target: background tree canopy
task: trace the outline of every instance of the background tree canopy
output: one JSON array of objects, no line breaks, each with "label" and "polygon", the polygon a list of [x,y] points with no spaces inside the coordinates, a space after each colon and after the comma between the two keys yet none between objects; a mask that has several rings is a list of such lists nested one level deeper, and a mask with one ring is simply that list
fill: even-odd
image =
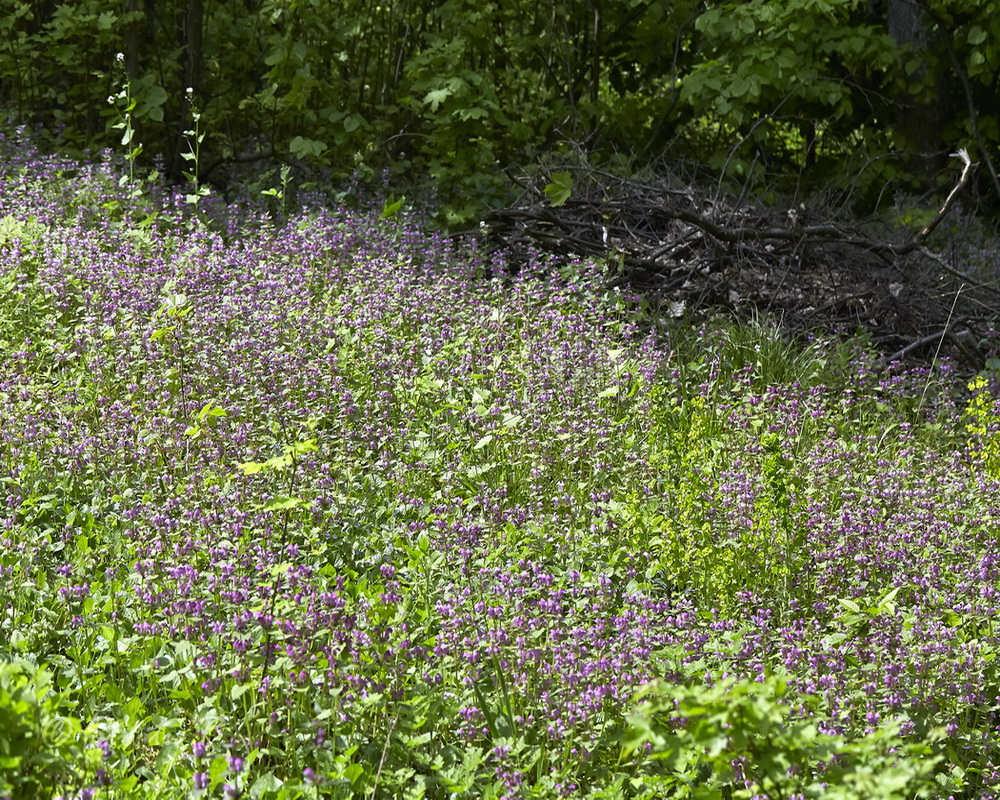
[{"label": "background tree canopy", "polygon": [[656,0],[443,0],[66,0],[0,0],[0,99],[10,119],[51,130],[72,148],[118,147],[126,99],[118,95],[128,79],[132,125],[152,168],[157,153],[168,175],[181,176],[194,103],[205,135],[198,166],[201,179],[224,186],[252,165],[256,173],[286,161],[302,181],[381,180],[385,174],[429,186],[446,223],[459,226],[508,196],[510,171],[572,154],[597,163],[625,159],[631,166],[681,157],[757,187],[838,187],[862,208],[875,202],[888,184],[931,185],[948,152],[962,145],[987,166],[980,178],[996,200],[996,180],[990,155],[1000,142],[998,83],[1000,79],[1000,15],[997,2],[977,0],[755,0],[733,3]]}]

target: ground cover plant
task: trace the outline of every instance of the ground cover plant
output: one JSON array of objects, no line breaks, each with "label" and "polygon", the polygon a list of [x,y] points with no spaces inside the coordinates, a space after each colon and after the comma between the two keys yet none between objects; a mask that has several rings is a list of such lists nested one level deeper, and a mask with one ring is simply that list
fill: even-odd
[{"label": "ground cover plant", "polygon": [[7,138],[0,181],[0,519],[0,797],[514,797],[993,797],[1000,780],[997,643],[1000,408],[990,374],[969,382],[940,364],[932,371],[882,370],[863,342],[790,344],[768,325],[661,326],[628,294],[598,291],[593,263],[539,264],[515,276],[405,215],[282,208],[279,191],[233,204],[135,184],[110,157],[87,165],[38,156],[23,139]]}]

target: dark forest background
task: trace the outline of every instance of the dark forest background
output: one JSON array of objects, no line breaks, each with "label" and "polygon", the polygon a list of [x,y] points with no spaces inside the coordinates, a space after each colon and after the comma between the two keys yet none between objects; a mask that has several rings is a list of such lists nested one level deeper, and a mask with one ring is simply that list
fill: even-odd
[{"label": "dark forest background", "polygon": [[196,166],[199,180],[225,189],[238,182],[270,179],[286,164],[296,185],[390,184],[421,187],[447,226],[460,226],[510,199],[516,176],[572,162],[624,174],[670,163],[732,179],[747,189],[794,193],[819,189],[838,192],[856,210],[865,213],[900,190],[920,193],[955,181],[947,154],[962,146],[981,164],[976,202],[992,208],[1000,198],[992,156],[1000,142],[1000,15],[997,2],[936,0],[791,0],[730,3],[656,0],[337,0],[1,0],[0,104],[9,121],[38,128],[62,149],[128,151],[137,166],[179,180],[188,169],[194,114],[202,141]]}]

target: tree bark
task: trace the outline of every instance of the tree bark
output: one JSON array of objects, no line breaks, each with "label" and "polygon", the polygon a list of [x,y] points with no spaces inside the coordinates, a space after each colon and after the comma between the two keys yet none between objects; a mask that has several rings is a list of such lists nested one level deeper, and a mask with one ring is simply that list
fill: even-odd
[{"label": "tree bark", "polygon": [[190,0],[184,20],[184,45],[186,53],[184,83],[184,88],[193,88],[197,96],[201,93],[204,56],[204,7],[203,0]]},{"label": "tree bark", "polygon": [[[912,93],[904,93],[896,98],[897,109],[895,128],[901,135],[907,148],[909,167],[924,179],[929,178],[940,169],[943,159],[941,137],[944,116],[941,107],[944,95],[937,86],[937,102],[914,97]],[[911,47],[914,55],[922,60],[922,66],[912,76],[915,81],[924,83],[929,66],[926,60],[926,54],[931,41],[930,22],[917,0],[887,0],[886,19],[888,32],[897,44]]]}]

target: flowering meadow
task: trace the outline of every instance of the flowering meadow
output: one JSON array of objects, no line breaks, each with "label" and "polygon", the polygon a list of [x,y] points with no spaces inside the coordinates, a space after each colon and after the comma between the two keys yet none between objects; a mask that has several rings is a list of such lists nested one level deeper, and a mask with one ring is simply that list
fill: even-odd
[{"label": "flowering meadow", "polygon": [[84,164],[40,155],[22,140],[6,139],[0,182],[0,798],[593,798],[994,797],[999,783],[1000,404],[989,374],[971,382],[940,363],[933,371],[881,367],[862,339],[790,343],[765,325],[666,325],[640,299],[601,289],[601,265],[539,259],[513,275],[503,260],[441,237],[414,217],[275,203],[278,193],[236,202],[133,184],[111,158]]}]

